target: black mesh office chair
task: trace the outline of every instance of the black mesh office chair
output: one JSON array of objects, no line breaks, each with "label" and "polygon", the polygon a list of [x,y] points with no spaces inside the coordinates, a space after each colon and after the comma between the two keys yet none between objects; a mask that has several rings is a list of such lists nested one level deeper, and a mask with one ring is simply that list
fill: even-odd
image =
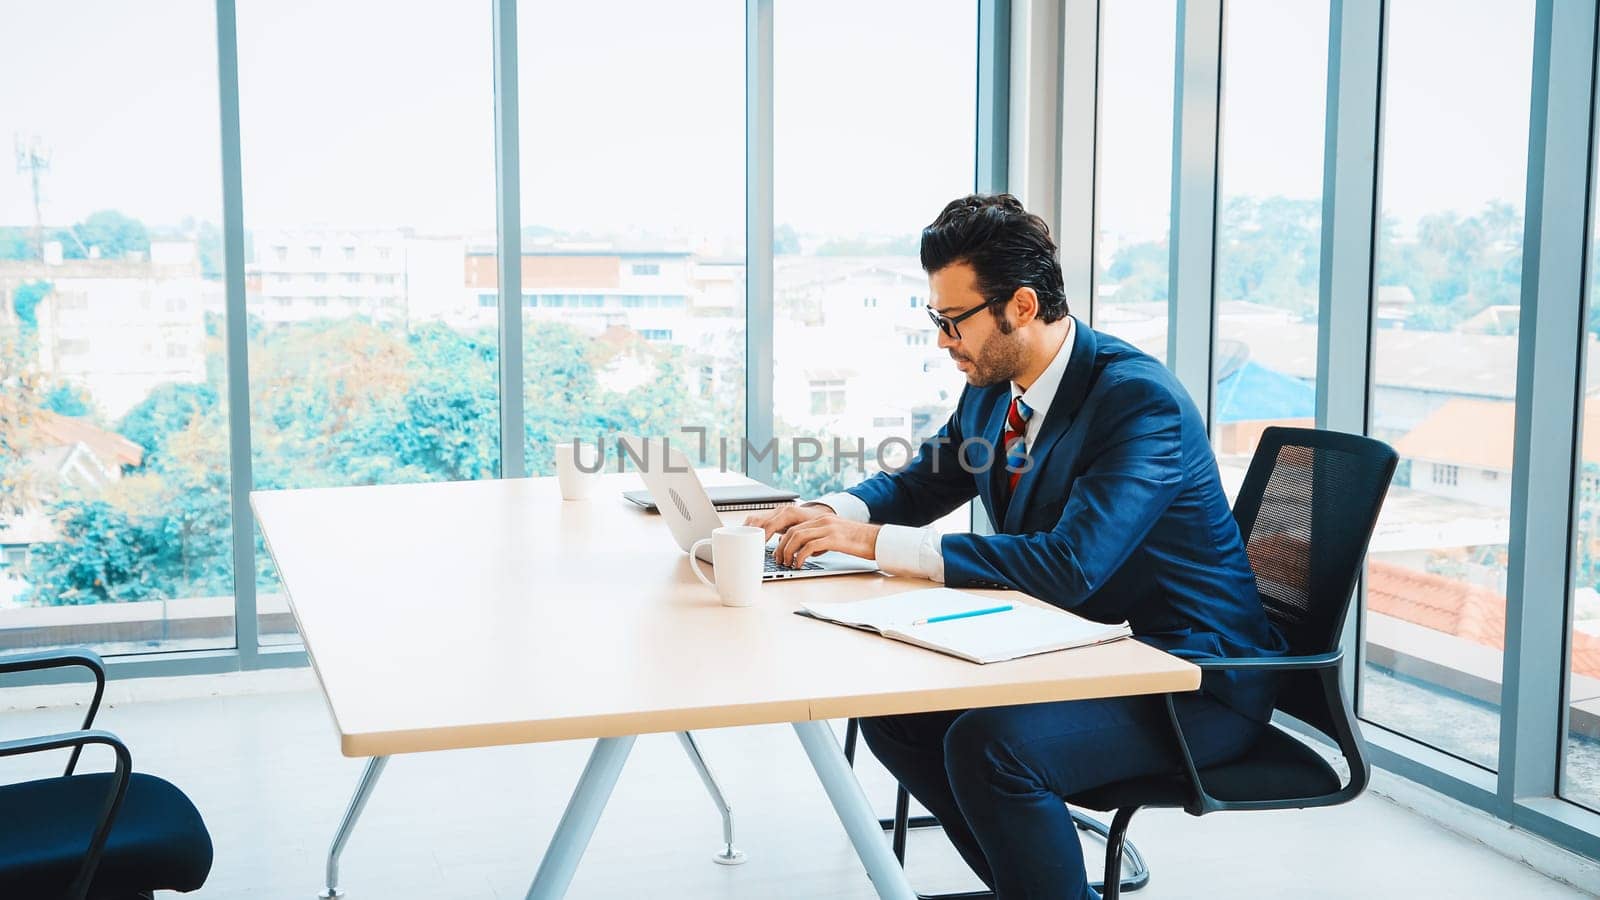
[{"label": "black mesh office chair", "polygon": [[[132,772],[129,750],[114,734],[91,728],[105,689],[105,671],[99,656],[85,649],[0,656],[0,674],[73,666],[88,668],[95,678],[95,690],[81,730],[0,742],[0,758],[72,748],[64,776],[0,786],[0,897],[86,900],[142,900],[161,890],[193,891],[203,885],[212,864],[212,843],[198,811],[180,790],[161,778]],[[83,746],[104,745],[114,752],[113,772],[73,774]]]},{"label": "black mesh office chair", "polygon": [[[1358,797],[1370,780],[1370,765],[1340,677],[1343,657],[1339,639],[1370,539],[1398,459],[1390,446],[1366,437],[1320,430],[1275,427],[1265,429],[1233,508],[1266,612],[1290,645],[1287,657],[1196,660],[1203,672],[1236,669],[1268,670],[1281,673],[1275,708],[1333,741],[1348,764],[1350,778],[1344,783],[1323,756],[1276,724],[1269,725],[1250,752],[1226,764],[1197,770],[1181,730],[1170,694],[1165,701],[1186,772],[1179,776],[1133,779],[1067,798],[1069,805],[1116,813],[1109,829],[1074,812],[1079,827],[1096,831],[1106,839],[1104,886],[1095,885],[1108,900],[1148,882],[1148,871],[1138,858],[1131,876],[1121,877],[1126,831],[1133,815],[1143,807],[1174,807],[1198,816],[1220,811],[1276,810],[1337,805]],[[883,823],[894,830],[894,846],[903,863],[906,826],[937,825],[929,816],[906,821],[907,791],[899,788],[895,820]],[[994,896],[987,891],[938,895],[938,900],[976,900]],[[853,751],[855,723],[851,721],[846,743]]]}]

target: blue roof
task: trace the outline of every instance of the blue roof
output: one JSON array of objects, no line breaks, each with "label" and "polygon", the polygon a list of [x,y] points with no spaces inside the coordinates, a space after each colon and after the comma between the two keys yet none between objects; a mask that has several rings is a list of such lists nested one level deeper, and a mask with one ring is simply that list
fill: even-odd
[{"label": "blue roof", "polygon": [[1251,421],[1313,418],[1315,414],[1315,389],[1310,383],[1247,360],[1244,364],[1218,382],[1215,403],[1216,421],[1223,424]]}]

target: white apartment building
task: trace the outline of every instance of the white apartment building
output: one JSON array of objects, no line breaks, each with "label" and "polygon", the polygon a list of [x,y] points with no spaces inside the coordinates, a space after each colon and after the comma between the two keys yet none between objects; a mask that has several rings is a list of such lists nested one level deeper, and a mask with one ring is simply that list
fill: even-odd
[{"label": "white apartment building", "polygon": [[459,237],[420,237],[401,230],[369,230],[302,229],[261,232],[254,237],[255,261],[246,267],[248,309],[252,315],[272,324],[357,316],[392,322],[442,321],[465,325],[475,317],[465,278],[466,241]]},{"label": "white apartment building", "polygon": [[14,293],[24,284],[46,282],[52,287],[36,308],[39,371],[54,378],[83,388],[106,419],[115,421],[162,383],[205,380],[205,316],[208,309],[222,312],[220,285],[203,280],[195,245],[190,242],[152,242],[148,258],[63,260],[58,249],[47,248],[44,261],[0,262],[0,298],[9,310]]},{"label": "white apartment building", "polygon": [[909,258],[780,257],[776,274],[778,314],[774,338],[775,366],[774,392],[778,416],[785,424],[809,432],[841,437],[849,442],[861,437],[870,447],[894,437],[912,443],[938,429],[954,406],[965,380],[935,340],[935,329],[926,314],[927,280],[917,260]]}]

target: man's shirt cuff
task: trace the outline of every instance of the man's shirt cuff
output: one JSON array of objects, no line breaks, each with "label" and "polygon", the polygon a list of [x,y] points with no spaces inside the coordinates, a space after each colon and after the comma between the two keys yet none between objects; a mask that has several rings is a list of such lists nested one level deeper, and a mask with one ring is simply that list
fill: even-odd
[{"label": "man's shirt cuff", "polygon": [[834,492],[811,501],[804,501],[802,505],[809,503],[824,504],[833,509],[836,515],[848,521],[866,523],[870,521],[870,512],[864,501],[847,492]]},{"label": "man's shirt cuff", "polygon": [[941,546],[942,535],[937,529],[930,527],[917,528],[885,523],[880,529],[875,546],[876,560],[880,568],[891,574],[921,577],[940,583],[945,581],[944,562]]}]

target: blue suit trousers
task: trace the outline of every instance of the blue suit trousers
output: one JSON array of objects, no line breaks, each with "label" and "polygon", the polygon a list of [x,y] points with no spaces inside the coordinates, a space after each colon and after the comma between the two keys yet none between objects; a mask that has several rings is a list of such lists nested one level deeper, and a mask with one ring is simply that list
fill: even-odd
[{"label": "blue suit trousers", "polygon": [[[938,820],[964,859],[1001,900],[1099,900],[1089,885],[1079,838],[1063,798],[1125,779],[1183,772],[1183,763],[1160,695],[1048,703],[862,719],[862,734],[876,757]],[[1179,719],[1198,767],[1215,765],[1244,754],[1264,726],[1203,693],[1178,696]]]}]

